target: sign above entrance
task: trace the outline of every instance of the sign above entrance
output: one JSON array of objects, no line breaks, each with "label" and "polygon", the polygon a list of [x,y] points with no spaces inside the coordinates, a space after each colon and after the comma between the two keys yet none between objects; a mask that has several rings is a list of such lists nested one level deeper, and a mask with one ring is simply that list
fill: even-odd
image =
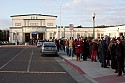
[{"label": "sign above entrance", "polygon": [[27,33],[28,32],[32,32],[33,34],[36,33],[37,34],[39,32],[45,32],[46,30],[46,28],[44,27],[35,28],[37,27],[32,28],[34,27],[28,28],[30,27],[25,27],[24,29],[23,27],[23,32]]},{"label": "sign above entrance", "polygon": [[38,34],[38,32],[32,32],[32,34]]}]

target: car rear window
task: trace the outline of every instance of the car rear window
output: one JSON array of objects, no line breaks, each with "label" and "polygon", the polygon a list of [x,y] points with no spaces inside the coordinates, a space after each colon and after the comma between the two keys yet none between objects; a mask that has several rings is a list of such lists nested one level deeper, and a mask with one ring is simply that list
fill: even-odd
[{"label": "car rear window", "polygon": [[44,43],[44,47],[56,47],[55,43]]},{"label": "car rear window", "polygon": [[43,40],[39,40],[38,42],[45,42]]}]

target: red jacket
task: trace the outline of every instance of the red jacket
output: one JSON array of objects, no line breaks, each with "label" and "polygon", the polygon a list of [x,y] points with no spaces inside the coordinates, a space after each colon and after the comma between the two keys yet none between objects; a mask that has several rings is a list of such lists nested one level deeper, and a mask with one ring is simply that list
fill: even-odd
[{"label": "red jacket", "polygon": [[75,53],[77,54],[81,54],[83,51],[83,41],[76,41],[75,48]]}]

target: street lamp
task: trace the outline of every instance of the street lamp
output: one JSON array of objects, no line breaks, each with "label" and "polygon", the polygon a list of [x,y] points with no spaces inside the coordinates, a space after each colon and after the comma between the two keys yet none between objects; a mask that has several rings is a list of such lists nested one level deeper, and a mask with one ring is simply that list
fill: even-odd
[{"label": "street lamp", "polygon": [[64,39],[65,37],[65,26],[63,26],[64,32]]},{"label": "street lamp", "polygon": [[93,13],[92,12],[93,24],[93,38],[95,38],[95,15],[97,14]]}]

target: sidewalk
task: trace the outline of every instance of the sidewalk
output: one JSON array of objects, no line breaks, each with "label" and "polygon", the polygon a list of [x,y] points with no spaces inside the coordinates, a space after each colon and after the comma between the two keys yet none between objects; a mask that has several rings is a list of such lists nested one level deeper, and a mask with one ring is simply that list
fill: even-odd
[{"label": "sidewalk", "polygon": [[71,66],[76,70],[82,74],[87,76],[86,77],[92,81],[92,82],[97,83],[125,83],[125,75],[118,77],[116,72],[115,74],[114,71],[114,70],[110,68],[101,68],[101,64],[98,62],[91,62],[90,60],[86,61],[83,61],[81,58],[81,62],[77,62],[75,57],[68,57],[65,52],[61,51],[58,53],[60,57],[64,59],[66,63],[67,63]]}]

